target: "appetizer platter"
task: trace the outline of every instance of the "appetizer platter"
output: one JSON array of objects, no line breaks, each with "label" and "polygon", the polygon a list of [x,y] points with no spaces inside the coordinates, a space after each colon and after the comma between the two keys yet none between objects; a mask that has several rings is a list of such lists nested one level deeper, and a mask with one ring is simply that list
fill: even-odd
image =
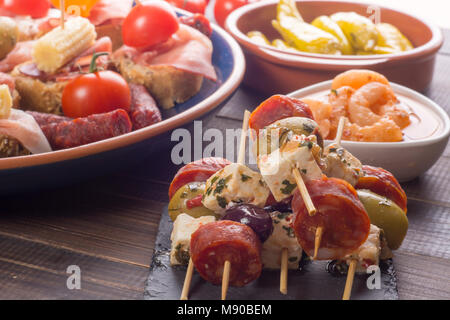
[{"label": "appetizer platter", "polygon": [[[385,169],[364,164],[343,146],[343,139],[348,137],[348,126],[355,125],[342,114],[338,115],[332,142],[324,146],[323,127],[315,119],[318,114],[312,101],[281,95],[274,95],[260,104],[252,113],[245,112],[237,164],[221,158],[205,158],[187,164],[178,171],[169,186],[169,209],[163,214],[147,287],[147,298],[211,299],[213,292],[223,299],[351,299],[396,299],[396,279],[392,261],[393,251],[400,247],[408,229],[406,194],[393,174]],[[360,80],[360,87],[369,84],[380,83],[381,75],[374,73],[361,75],[361,71],[350,71],[350,78]],[[245,165],[245,148],[248,131],[252,142],[251,150],[257,161],[257,171]],[[367,282],[372,270],[379,269],[382,281],[378,290],[370,290]],[[396,105],[396,112],[385,116],[391,123],[402,107]],[[348,73],[334,79],[339,82]]]},{"label": "appetizer platter", "polygon": [[[0,129],[0,174],[12,182],[1,192],[30,189],[74,181],[87,175],[84,171],[90,171],[89,175],[112,170],[115,164],[132,159],[131,154],[142,157],[164,143],[153,138],[191,121],[221,104],[231,95],[241,82],[245,65],[241,50],[231,37],[200,14],[193,15],[163,2],[134,4],[130,1],[106,0],[92,1],[92,7],[76,11],[75,1],[52,1],[54,7],[48,8],[36,6],[18,7],[2,7],[0,27],[11,46],[4,45],[0,63],[1,102]],[[42,178],[38,185],[25,178],[31,174]],[[31,27],[25,27],[20,22],[25,19]],[[138,20],[147,24],[137,24]],[[64,6],[64,11],[57,9]]]}]

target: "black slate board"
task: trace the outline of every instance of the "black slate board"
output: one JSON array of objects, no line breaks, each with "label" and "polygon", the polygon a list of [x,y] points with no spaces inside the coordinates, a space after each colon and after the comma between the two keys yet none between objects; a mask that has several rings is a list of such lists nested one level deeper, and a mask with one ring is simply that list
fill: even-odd
[{"label": "black slate board", "polygon": [[[229,287],[227,300],[281,300],[285,299],[296,300],[341,300],[347,277],[333,275],[327,272],[327,262],[316,261],[305,264],[300,271],[289,271],[288,282],[288,295],[284,295],[279,292],[279,271],[273,271],[263,270],[261,277],[246,287],[240,288]],[[170,247],[170,235],[173,227],[166,208],[162,215],[149,274],[146,285],[144,297],[149,300],[179,300],[181,293],[187,267],[171,267],[169,259]],[[368,290],[366,283],[368,275],[356,275],[354,280],[351,299],[356,300],[398,300],[396,275],[392,260],[388,260],[381,265],[381,289]],[[190,289],[189,300],[203,300],[220,299],[221,287],[214,286],[201,278],[198,273],[194,272]]]}]

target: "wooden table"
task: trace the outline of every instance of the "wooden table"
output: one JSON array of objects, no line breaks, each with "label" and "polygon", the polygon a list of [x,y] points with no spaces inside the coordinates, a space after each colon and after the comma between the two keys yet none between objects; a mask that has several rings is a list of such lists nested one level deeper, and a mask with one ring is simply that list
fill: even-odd
[{"label": "wooden table", "polygon": [[[171,179],[178,169],[170,160],[170,143],[165,149],[149,159],[142,159],[142,165],[136,168],[128,168],[116,173],[81,184],[61,189],[32,194],[3,198],[0,220],[0,299],[142,299],[161,211],[168,203],[167,190]],[[401,248],[395,252],[394,261],[398,276],[398,286],[400,299],[450,299],[450,281],[448,275],[450,266],[450,147],[446,151],[434,167],[421,177],[403,185],[408,196],[408,216],[410,224],[408,234]],[[216,110],[203,118],[203,128],[239,128],[241,123],[233,117],[223,116],[230,109],[242,110],[246,108],[251,109],[266,97],[241,87],[222,110]],[[450,112],[450,81],[450,44],[446,44],[439,54],[435,77],[431,87],[426,94]],[[65,272],[70,265],[79,266],[81,271],[81,290],[68,290],[66,283],[70,274]],[[192,131],[192,125],[186,127]],[[446,32],[447,40],[450,33]]]}]

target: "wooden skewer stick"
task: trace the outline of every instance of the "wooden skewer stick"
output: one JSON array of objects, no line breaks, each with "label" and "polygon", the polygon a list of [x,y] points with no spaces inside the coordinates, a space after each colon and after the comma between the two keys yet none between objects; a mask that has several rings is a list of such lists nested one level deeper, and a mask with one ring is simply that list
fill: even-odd
[{"label": "wooden skewer stick", "polygon": [[353,259],[352,259],[349,266],[346,283],[344,292],[342,300],[349,300],[351,295],[352,287],[355,273],[357,262],[357,260]]},{"label": "wooden skewer stick", "polygon": [[181,295],[180,300],[188,300],[188,295],[191,282],[194,270],[194,266],[192,260],[190,258],[187,270],[183,287]]},{"label": "wooden skewer stick", "polygon": [[282,249],[281,260],[281,264],[280,283],[280,291],[281,293],[286,295],[287,293],[288,273],[288,251],[287,247]]},{"label": "wooden skewer stick", "polygon": [[241,136],[240,141],[240,146],[238,155],[238,159],[237,163],[242,164],[246,163],[245,162],[246,139],[247,138],[248,126],[249,119],[250,115],[250,113],[247,109],[244,114]]},{"label": "wooden skewer stick", "polygon": [[[245,164],[245,159],[246,141],[248,129],[248,125],[250,113],[247,109],[244,114],[241,136],[240,141],[240,145],[238,157],[238,161],[237,163],[241,164]],[[224,269],[222,279],[222,300],[226,299],[227,292],[229,284],[229,279],[231,267],[231,263],[227,260],[224,264]]]},{"label": "wooden skewer stick", "polygon": [[323,227],[317,227],[315,235],[315,246],[313,260],[316,260],[317,258],[318,250],[320,247],[320,245],[322,237],[323,231]]},{"label": "wooden skewer stick", "polygon": [[65,20],[64,22],[65,18],[65,0],[60,0],[60,7],[61,15],[60,20],[61,18],[60,24],[61,22],[61,28],[64,29],[65,25],[64,26]]},{"label": "wooden skewer stick", "polygon": [[338,146],[342,145],[341,144],[341,141],[343,132],[347,119],[346,117],[341,117],[339,121],[337,132],[335,140],[335,144]]},{"label": "wooden skewer stick", "polygon": [[292,172],[296,181],[298,188],[303,199],[309,214],[311,216],[315,215],[316,211],[316,209],[311,199],[308,191],[301,175],[298,169],[294,167],[293,172]]},{"label": "wooden skewer stick", "polygon": [[222,280],[222,294],[221,298],[222,300],[226,300],[226,298],[229,282],[229,278],[230,274],[231,266],[230,262],[227,259],[224,264],[224,268]]}]

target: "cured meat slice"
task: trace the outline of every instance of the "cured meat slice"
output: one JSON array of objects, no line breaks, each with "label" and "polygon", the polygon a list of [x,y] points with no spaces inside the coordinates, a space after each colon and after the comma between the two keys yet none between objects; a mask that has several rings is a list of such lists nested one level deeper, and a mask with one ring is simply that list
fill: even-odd
[{"label": "cured meat slice", "polygon": [[56,150],[71,148],[99,141],[131,132],[132,126],[131,121],[126,111],[122,109],[118,109],[108,113],[96,114],[83,118],[79,118],[69,121],[63,121],[42,126],[42,130],[53,148]]},{"label": "cured meat slice", "polygon": [[211,157],[209,158],[204,158],[190,163],[181,168],[176,174],[169,188],[169,198],[173,198],[172,197],[180,187],[190,182],[199,181],[205,181],[215,173],[232,163],[226,159],[215,157]]},{"label": "cured meat slice", "polygon": [[16,139],[29,151],[34,154],[44,153],[53,151],[48,141],[42,131],[35,119],[30,115],[21,110],[12,109],[8,119],[0,119],[0,134],[8,136]]},{"label": "cured meat slice", "polygon": [[302,117],[309,118],[314,120],[312,112],[307,104],[298,99],[292,98],[282,95],[275,95],[262,102],[252,113],[249,120],[249,127],[259,133],[260,130],[274,122],[285,118],[294,117]]},{"label": "cured meat slice", "polygon": [[148,66],[171,66],[181,70],[201,75],[212,80],[217,80],[217,76],[214,68],[212,64],[212,55],[213,47],[210,39],[199,31],[181,23],[179,30],[167,41],[161,45],[152,48],[140,49],[129,47],[124,45],[114,53],[114,59],[119,59],[124,56],[131,59],[137,64]]},{"label": "cured meat slice", "polygon": [[157,106],[156,102],[153,98],[148,92],[144,86],[131,83],[129,83],[131,94],[131,99],[130,116],[133,126],[133,130],[137,130],[151,125],[160,122],[162,119],[161,112]]},{"label": "cured meat slice", "polygon": [[350,184],[343,180],[334,178],[328,178],[324,177],[323,179],[306,181],[305,183],[310,195],[312,201],[317,211],[315,215],[310,216],[298,189],[294,194],[292,202],[292,209],[294,213],[293,224],[294,232],[301,246],[309,256],[313,256],[315,244],[315,232],[318,227],[322,227],[323,231],[321,243],[317,256],[318,260],[329,260],[340,259],[354,251],[367,239],[370,229],[370,220],[367,213],[359,199],[355,190]]},{"label": "cured meat slice", "polygon": [[229,285],[234,286],[241,287],[255,280],[261,275],[262,265],[260,254],[261,250],[261,243],[254,231],[249,227],[243,224],[237,222],[226,220],[208,223],[200,226],[191,236],[190,249],[191,257],[194,265],[201,277],[215,285],[221,284],[224,265],[225,261],[229,261],[231,266],[230,270]]},{"label": "cured meat slice", "polygon": [[395,203],[403,210],[407,213],[407,199],[406,194],[393,174],[383,168],[375,167],[367,165],[362,166],[363,175],[359,179],[356,185],[355,189],[367,189],[373,192],[386,197],[391,200]]}]

